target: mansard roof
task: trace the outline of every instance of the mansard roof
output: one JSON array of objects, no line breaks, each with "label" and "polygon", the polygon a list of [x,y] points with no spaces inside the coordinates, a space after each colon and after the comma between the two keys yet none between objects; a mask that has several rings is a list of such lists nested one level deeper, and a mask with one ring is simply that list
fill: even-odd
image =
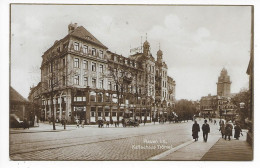
[{"label": "mansard roof", "polygon": [[107,47],[103,44],[93,35],[87,30],[82,26],[77,27],[74,31],[72,31],[69,35],[80,38],[81,39],[86,40],[93,43],[98,45],[102,47],[107,49]]}]

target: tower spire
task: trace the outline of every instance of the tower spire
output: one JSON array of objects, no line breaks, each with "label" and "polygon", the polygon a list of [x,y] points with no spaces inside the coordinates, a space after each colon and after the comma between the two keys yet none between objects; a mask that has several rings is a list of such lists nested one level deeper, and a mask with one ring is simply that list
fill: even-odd
[{"label": "tower spire", "polygon": [[142,47],[143,43],[142,45],[142,35],[141,38],[141,52],[143,48]]},{"label": "tower spire", "polygon": [[146,42],[147,40],[147,32],[146,34]]}]

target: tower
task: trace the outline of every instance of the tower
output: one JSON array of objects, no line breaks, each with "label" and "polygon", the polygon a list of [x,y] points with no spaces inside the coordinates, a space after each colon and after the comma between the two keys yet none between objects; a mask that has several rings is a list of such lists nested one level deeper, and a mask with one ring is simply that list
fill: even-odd
[{"label": "tower", "polygon": [[217,89],[217,95],[219,96],[223,96],[227,97],[230,96],[230,89],[232,81],[231,83],[230,78],[230,76],[228,74],[226,69],[224,67],[221,71],[219,78],[218,76]]},{"label": "tower", "polygon": [[145,56],[148,56],[149,55],[150,45],[148,41],[146,40],[143,44],[143,52]]},{"label": "tower", "polygon": [[160,44],[159,46],[159,50],[157,52],[157,59],[158,63],[162,63],[162,57],[163,53],[160,49]]}]

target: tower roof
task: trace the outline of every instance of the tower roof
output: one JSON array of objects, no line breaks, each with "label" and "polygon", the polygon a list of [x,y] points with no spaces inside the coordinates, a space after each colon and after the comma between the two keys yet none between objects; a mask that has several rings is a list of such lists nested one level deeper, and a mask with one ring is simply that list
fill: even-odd
[{"label": "tower roof", "polygon": [[144,48],[146,46],[150,46],[150,43],[146,40],[143,44]]},{"label": "tower roof", "polygon": [[157,51],[157,55],[163,55],[163,53],[160,49]]}]

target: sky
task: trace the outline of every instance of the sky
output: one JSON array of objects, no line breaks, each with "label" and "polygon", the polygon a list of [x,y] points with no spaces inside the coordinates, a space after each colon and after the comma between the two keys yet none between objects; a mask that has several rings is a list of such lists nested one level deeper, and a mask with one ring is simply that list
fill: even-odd
[{"label": "sky", "polygon": [[172,77],[176,82],[176,99],[199,100],[201,97],[209,94],[216,95],[217,91],[217,81],[222,69],[226,68],[231,79],[231,93],[237,93],[243,88],[248,88],[248,76],[246,72],[250,56],[251,18],[251,7],[247,6],[176,6],[114,5],[11,5],[11,86],[15,89],[23,96],[27,99],[31,86],[36,86],[40,79],[40,67],[43,53],[52,46],[54,42],[66,36],[68,32],[68,25],[72,22],[84,27],[112,51],[125,56],[129,55],[130,48],[139,47],[146,37],[150,44],[152,54],[155,58],[160,44],[160,48],[163,52],[163,58],[168,66],[168,75]]}]

